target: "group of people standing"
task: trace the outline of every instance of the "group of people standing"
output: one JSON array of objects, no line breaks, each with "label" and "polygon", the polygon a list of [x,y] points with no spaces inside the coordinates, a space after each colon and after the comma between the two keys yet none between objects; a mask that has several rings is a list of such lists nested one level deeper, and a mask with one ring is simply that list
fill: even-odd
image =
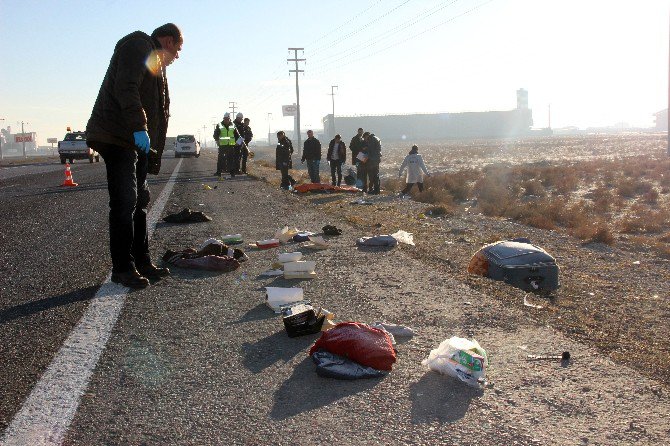
[{"label": "group of people standing", "polygon": [[232,179],[236,174],[247,173],[247,161],[250,153],[248,145],[253,138],[253,133],[249,125],[250,119],[244,117],[242,113],[237,113],[234,121],[231,122],[230,113],[226,112],[221,123],[217,124],[214,132],[213,137],[217,144],[218,148],[217,167],[214,175],[220,177],[224,172],[228,172]]},{"label": "group of people standing", "polygon": [[[357,134],[352,138],[350,146],[352,165],[356,166],[356,185],[364,192],[372,194],[380,194],[379,166],[381,161],[381,141],[373,133],[365,132],[360,127]],[[320,183],[320,166],[322,155],[322,148],[321,143],[314,135],[313,130],[308,130],[302,153],[301,163],[306,164],[311,183]],[[331,173],[331,185],[340,187],[342,180],[342,166],[347,160],[347,146],[338,133],[329,143],[326,155],[326,159],[329,164]],[[291,157],[293,153],[292,143],[283,131],[277,132],[278,142],[276,150],[276,169],[281,171],[282,177],[281,187],[287,189],[296,182],[288,172],[292,167]]]}]

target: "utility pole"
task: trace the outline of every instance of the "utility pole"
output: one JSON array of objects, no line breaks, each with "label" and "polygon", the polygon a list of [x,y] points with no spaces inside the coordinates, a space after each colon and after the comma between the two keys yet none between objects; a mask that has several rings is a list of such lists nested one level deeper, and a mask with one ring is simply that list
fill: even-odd
[{"label": "utility pole", "polygon": [[[2,140],[3,136],[2,132],[0,131],[0,160],[3,160],[2,144]],[[0,121],[5,121],[5,118],[0,118]],[[0,127],[0,129],[1,131],[2,127]]]},{"label": "utility pole", "polygon": [[270,112],[267,113],[268,117],[268,146],[272,145],[271,144],[271,121],[272,113]]},{"label": "utility pole", "polygon": [[669,157],[670,155],[670,44],[669,47],[669,71],[668,92],[668,103],[667,116],[668,126],[667,133],[668,131],[667,140],[667,153]]},{"label": "utility pole", "polygon": [[229,101],[229,105],[232,110],[233,118],[234,120],[236,105],[237,103],[234,101]]},{"label": "utility pole", "polygon": [[294,51],[294,59],[287,59],[287,62],[295,62],[295,70],[289,70],[289,73],[295,73],[296,83],[296,115],[295,132],[297,136],[298,155],[301,156],[302,146],[301,146],[300,123],[300,111],[298,74],[305,71],[299,69],[299,62],[304,62],[307,60],[304,58],[298,58],[297,51],[303,51],[304,55],[304,48],[288,48],[289,51]]},{"label": "utility pole", "polygon": [[337,85],[333,85],[332,87],[331,85],[331,92],[330,94],[332,98],[332,135],[328,136],[333,137],[337,132],[336,133],[335,120],[335,115],[334,98],[335,94],[333,90],[338,88],[338,86]]},{"label": "utility pole", "polygon": [[206,134],[207,128],[207,126],[205,125],[203,125],[202,129],[203,129],[204,147],[205,149],[207,146],[206,142],[207,140]]}]

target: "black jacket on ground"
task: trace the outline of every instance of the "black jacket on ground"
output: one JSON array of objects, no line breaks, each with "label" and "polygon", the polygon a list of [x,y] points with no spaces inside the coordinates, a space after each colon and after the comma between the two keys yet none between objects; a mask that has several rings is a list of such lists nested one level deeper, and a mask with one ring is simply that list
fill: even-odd
[{"label": "black jacket on ground", "polygon": [[357,158],[358,153],[363,149],[364,143],[362,137],[357,134],[351,139],[350,145],[349,147],[352,154],[352,165],[355,165],[357,161],[356,156]]},{"label": "black jacket on ground", "polygon": [[292,168],[292,164],[291,155],[293,154],[293,150],[292,143],[287,137],[282,140],[278,142],[276,149],[276,170],[280,170],[283,163],[288,163],[288,168]]},{"label": "black jacket on ground", "polygon": [[321,143],[316,137],[306,138],[303,147],[302,161],[307,160],[320,160],[322,155],[321,150]]},{"label": "black jacket on ground", "polygon": [[149,156],[149,172],[157,174],[165,144],[169,115],[169,93],[165,69],[158,56],[157,50],[161,48],[160,42],[143,32],[137,31],[122,38],[117,43],[86,128],[86,133],[88,144],[99,142],[135,149],[133,132],[144,130],[148,132],[151,142],[151,147],[157,152],[157,156]]},{"label": "black jacket on ground", "polygon": [[[346,162],[346,146],[344,141],[340,140],[338,151],[338,160],[343,163]],[[328,161],[332,161],[332,156],[335,149],[335,139],[330,141],[326,159]]]}]

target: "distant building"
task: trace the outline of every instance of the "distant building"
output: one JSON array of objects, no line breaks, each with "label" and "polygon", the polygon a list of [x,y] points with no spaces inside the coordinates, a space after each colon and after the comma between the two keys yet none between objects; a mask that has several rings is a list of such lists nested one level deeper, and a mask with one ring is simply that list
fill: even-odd
[{"label": "distant building", "polygon": [[38,147],[38,140],[36,132],[15,133],[11,133],[11,128],[9,127],[6,129],[1,129],[1,148],[4,156],[18,156],[23,155],[24,142],[25,144],[26,155],[37,151]]},{"label": "distant building", "polygon": [[664,109],[654,114],[655,118],[655,130],[657,131],[668,132],[668,109]]},{"label": "distant building", "polygon": [[329,114],[322,118],[324,129],[328,140],[334,136],[335,131],[343,136],[347,140],[356,133],[359,127],[374,133],[382,139],[391,140],[471,139],[476,138],[496,138],[524,136],[530,134],[530,129],[533,124],[532,110],[528,108],[528,94],[526,90],[521,89],[517,91],[517,109],[502,111],[416,114],[367,115],[355,116],[335,116],[335,130],[333,127],[333,115]]}]

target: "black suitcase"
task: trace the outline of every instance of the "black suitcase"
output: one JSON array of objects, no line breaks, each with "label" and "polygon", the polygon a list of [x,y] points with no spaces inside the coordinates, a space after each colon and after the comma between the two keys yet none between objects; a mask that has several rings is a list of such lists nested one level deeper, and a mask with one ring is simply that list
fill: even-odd
[{"label": "black suitcase", "polygon": [[515,239],[494,243],[483,247],[480,251],[488,261],[488,271],[487,276],[495,280],[500,280],[528,292],[546,293],[560,288],[559,273],[560,269],[556,262],[555,258],[550,255],[543,249],[530,243],[529,239]]}]

